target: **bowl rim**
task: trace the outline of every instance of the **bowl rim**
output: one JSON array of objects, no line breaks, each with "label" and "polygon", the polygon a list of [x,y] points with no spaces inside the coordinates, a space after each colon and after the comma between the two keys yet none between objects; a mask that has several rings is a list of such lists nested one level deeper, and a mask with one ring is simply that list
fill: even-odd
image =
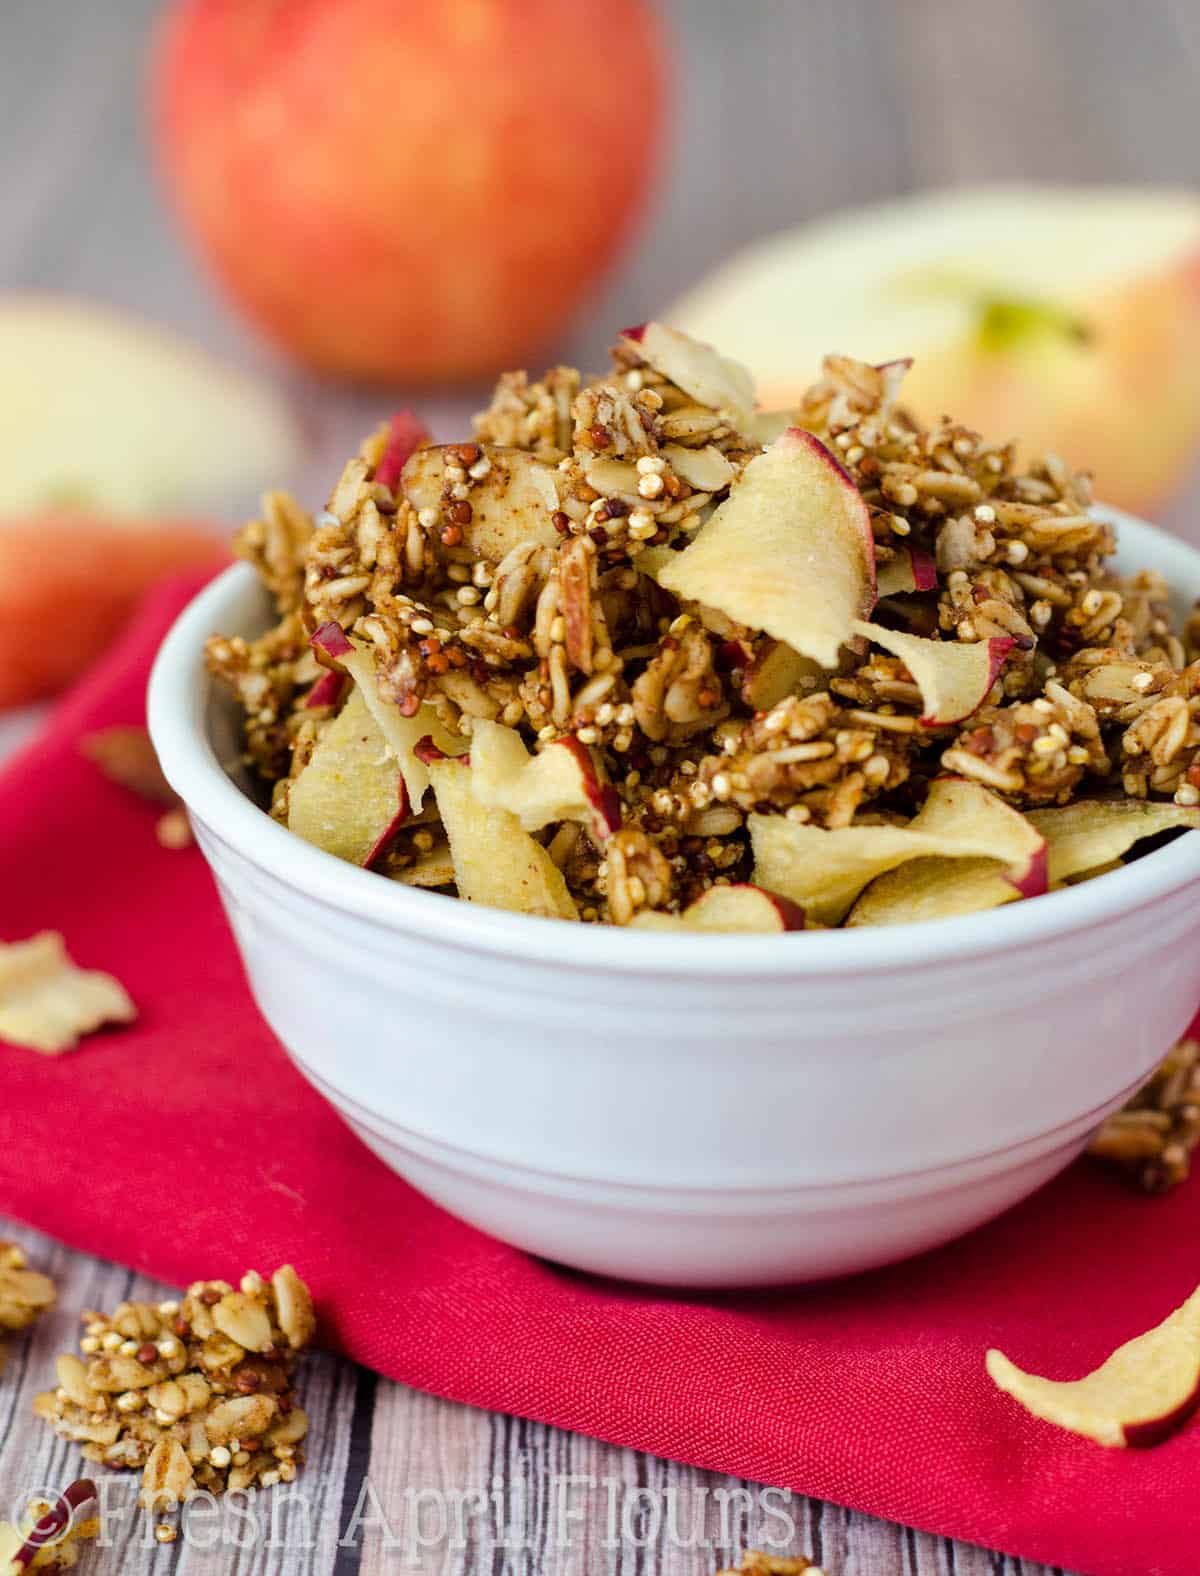
[{"label": "bowl rim", "polygon": [[[150,678],[147,704],[149,732],[168,780],[200,824],[260,871],[343,914],[403,934],[488,955],[584,970],[638,975],[799,977],[903,970],[1036,946],[1105,924],[1200,881],[1200,831],[1189,832],[1118,871],[1061,891],[976,914],[888,926],[769,935],[674,934],[596,925],[581,926],[477,905],[381,879],[308,844],[270,818],[242,792],[220,763],[208,734],[207,715],[212,682],[203,668],[203,642],[214,632],[230,633],[230,605],[246,600],[259,583],[254,569],[244,563],[225,570],[184,607],[161,644]],[[1119,528],[1119,555],[1165,573],[1174,592],[1200,596],[1200,551],[1135,518],[1108,508],[1096,510]]]}]

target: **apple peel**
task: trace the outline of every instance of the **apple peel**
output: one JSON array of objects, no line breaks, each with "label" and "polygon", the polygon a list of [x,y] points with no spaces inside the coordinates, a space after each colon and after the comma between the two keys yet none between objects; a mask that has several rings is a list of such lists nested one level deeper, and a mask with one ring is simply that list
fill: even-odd
[{"label": "apple peel", "polygon": [[471,789],[484,807],[512,812],[526,832],[532,832],[566,819],[587,825],[595,842],[600,845],[621,828],[621,804],[614,787],[602,780],[592,753],[573,735],[549,743],[540,753],[531,756],[515,729],[477,718],[471,736]]},{"label": "apple peel", "polygon": [[385,445],[375,469],[374,480],[394,490],[399,483],[406,462],[417,449],[429,443],[431,434],[411,409],[403,408],[395,413],[391,419]]},{"label": "apple peel", "polygon": [[1056,1381],[1020,1369],[996,1348],[986,1352],[986,1370],[993,1382],[1034,1416],[1110,1448],[1146,1448],[1161,1442],[1183,1426],[1200,1404],[1200,1293],[1199,1289],[1159,1325],[1117,1348],[1100,1367],[1076,1381]]},{"label": "apple peel", "polygon": [[825,924],[839,924],[868,883],[911,860],[924,857],[993,859],[1002,862],[1006,877],[1022,896],[1034,896],[1046,891],[1045,840],[1027,819],[979,784],[947,777],[934,782],[921,812],[906,826],[864,825],[827,830],[776,816],[751,815],[748,822],[755,859],[754,883],[787,897],[804,909],[810,920]]},{"label": "apple peel", "polygon": [[453,759],[431,759],[427,767],[450,848],[460,898],[487,906],[546,917],[577,920],[579,915],[563,876],[544,848],[523,828],[514,813],[482,805],[471,787],[472,767]]},{"label": "apple peel", "polygon": [[1176,828],[1200,829],[1200,807],[1184,807],[1172,803],[1135,800],[1080,800],[1061,807],[1030,811],[1026,817],[1046,838],[1049,880],[1054,884],[1110,866],[1140,840]]},{"label": "apple peel", "polygon": [[983,641],[966,643],[953,640],[938,640],[904,633],[862,620],[854,622],[854,631],[902,660],[921,692],[925,713],[921,720],[927,726],[947,725],[968,718],[985,702],[1010,650],[1016,643],[1009,637],[995,637]]},{"label": "apple peel", "polygon": [[827,669],[837,668],[841,647],[853,637],[858,620],[875,605],[874,544],[868,510],[855,485],[821,441],[799,428],[791,428],[751,462],[694,541],[682,552],[654,562],[649,571],[658,584],[681,598],[717,609],[735,621],[775,637]]},{"label": "apple peel", "polygon": [[893,546],[893,557],[877,566],[876,576],[877,594],[881,598],[936,589],[939,583],[935,558],[921,548],[905,545]]},{"label": "apple peel", "polygon": [[731,884],[712,887],[678,915],[651,911],[638,914],[631,923],[631,928],[680,933],[780,933],[805,929],[805,916],[803,910],[786,898],[751,884]]}]

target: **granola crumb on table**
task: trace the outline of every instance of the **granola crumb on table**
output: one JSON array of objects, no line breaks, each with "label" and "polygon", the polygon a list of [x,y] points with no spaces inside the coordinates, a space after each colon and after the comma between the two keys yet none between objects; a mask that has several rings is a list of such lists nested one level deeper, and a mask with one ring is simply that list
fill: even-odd
[{"label": "granola crumb on table", "polygon": [[814,1565],[805,1556],[788,1556],[772,1554],[762,1550],[749,1550],[744,1553],[741,1561],[738,1565],[718,1571],[715,1576],[825,1576],[824,1570]]},{"label": "granola crumb on table", "polygon": [[224,1281],[195,1282],[181,1300],[123,1303],[110,1315],[85,1311],[79,1356],[64,1354],[57,1361],[58,1388],[37,1396],[33,1410],[64,1438],[79,1443],[85,1458],[111,1467],[142,1470],[141,1504],[152,1513],[184,1502],[197,1488],[215,1493],[292,1481],[301,1465],[308,1418],[295,1399],[296,1358],[316,1332],[309,1292],[290,1265],[281,1267],[269,1280],[250,1270],[236,1289]]},{"label": "granola crumb on table", "polygon": [[[1050,454],[1021,469],[1013,443],[994,443],[948,419],[925,431],[902,408],[903,361],[879,367],[833,355],[795,412],[766,414],[663,374],[632,330],[614,345],[610,369],[591,380],[568,368],[502,377],[469,442],[415,448],[403,468],[382,463],[389,431],[376,431],[350,461],[315,521],[285,494],[272,493],[237,545],[272,593],[280,622],[257,639],[217,636],[208,645],[209,670],[231,687],[243,710],[246,759],[269,793],[272,815],[286,823],[290,794],[347,696],[310,637],[333,624],[367,654],[380,703],[409,718],[426,706],[464,751],[482,719],[512,729],[535,755],[563,738],[582,746],[619,801],[621,830],[606,840],[567,820],[539,831],[582,919],[627,925],[645,910],[678,913],[712,886],[751,880],[750,816],[781,816],[822,830],[910,822],[939,773],[968,778],[1023,812],[1099,798],[1167,799],[1186,809],[1200,804],[1200,619],[1172,625],[1166,584],[1152,571],[1122,577],[1112,566],[1115,529],[1091,510],[1091,480]],[[1004,655],[973,714],[945,725],[925,717],[921,690],[901,660],[862,641],[847,643],[837,670],[827,670],[712,607],[676,598],[654,576],[702,530],[768,441],[790,423],[817,437],[844,469],[868,512],[878,571],[926,563],[930,579],[882,595],[873,616],[884,628],[959,647],[994,641]],[[372,867],[398,880],[441,842],[429,808],[398,829]]]}]

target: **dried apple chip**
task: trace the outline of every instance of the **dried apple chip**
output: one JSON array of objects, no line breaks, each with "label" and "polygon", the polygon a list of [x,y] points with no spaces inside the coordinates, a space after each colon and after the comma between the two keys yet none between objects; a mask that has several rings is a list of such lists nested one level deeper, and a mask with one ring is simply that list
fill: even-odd
[{"label": "dried apple chip", "polygon": [[1123,1344],[1097,1369],[1076,1381],[1056,1381],[1021,1370],[996,1348],[986,1352],[986,1369],[993,1382],[1034,1416],[1108,1447],[1144,1448],[1159,1443],[1180,1428],[1200,1405],[1200,1293],[1198,1289],[1159,1326]]},{"label": "dried apple chip", "polygon": [[0,1040],[52,1055],[75,1048],[82,1036],[107,1024],[131,1022],[137,1016],[135,1005],[122,985],[108,973],[80,969],[69,959],[62,935],[47,930],[22,943],[0,944]]},{"label": "dried apple chip", "polygon": [[345,861],[370,868],[411,811],[404,776],[361,692],[356,686],[342,710],[323,733],[310,760],[291,785],[288,800],[288,827],[304,840]]},{"label": "dried apple chip", "polygon": [[632,928],[673,932],[762,933],[778,933],[803,929],[805,924],[804,912],[788,899],[750,884],[732,884],[711,887],[678,915],[651,911],[643,911],[631,921]]},{"label": "dried apple chip", "polygon": [[423,703],[410,715],[406,715],[398,705],[385,699],[380,693],[371,653],[365,648],[349,643],[350,651],[339,658],[355,682],[404,778],[412,813],[420,813],[430,781],[427,765],[414,754],[416,744],[424,737],[431,737],[441,751],[447,754],[459,753],[464,747],[463,741],[448,733],[432,707]]},{"label": "dried apple chip", "polygon": [[900,658],[920,690],[925,711],[922,721],[929,725],[950,724],[968,717],[984,703],[1014,642],[1010,637],[996,637],[975,643],[933,639],[907,634],[864,621],[856,621],[853,631]]},{"label": "dried apple chip", "polygon": [[1007,878],[1026,897],[1045,891],[1045,842],[1029,821],[981,785],[949,777],[934,782],[921,812],[907,826],[859,825],[829,830],[775,816],[753,815],[748,819],[755,858],[754,883],[792,899],[815,921],[837,925],[869,882],[912,859],[927,857],[998,859],[1004,866]]},{"label": "dried apple chip", "polygon": [[713,608],[745,626],[765,632],[828,669],[836,668],[842,646],[853,637],[855,623],[874,605],[874,542],[867,506],[844,470],[820,441],[798,428],[789,428],[771,447],[752,460],[690,547],[654,561],[649,572],[658,584],[682,598]]},{"label": "dried apple chip", "polygon": [[847,928],[919,922],[986,911],[1020,899],[1021,893],[1005,873],[1006,865],[996,859],[924,857],[913,859],[876,878],[859,896],[845,922]]},{"label": "dried apple chip", "polygon": [[577,920],[578,912],[561,873],[544,848],[523,829],[517,817],[509,811],[483,806],[470,786],[471,767],[463,762],[434,756],[428,760],[428,769],[453,859],[455,877],[460,897],[488,906],[543,916]]},{"label": "dried apple chip", "polygon": [[754,380],[749,370],[740,363],[722,356],[712,347],[660,322],[651,321],[623,331],[621,336],[635,343],[643,360],[699,403],[730,415],[740,429],[747,424],[756,400]]},{"label": "dried apple chip", "polygon": [[612,786],[602,781],[592,753],[573,736],[566,736],[547,745],[538,755],[530,755],[516,730],[493,722],[475,720],[471,740],[471,788],[482,805],[514,813],[524,830],[531,832],[567,819],[588,825],[597,844],[604,841],[621,827],[620,802]]},{"label": "dried apple chip", "polygon": [[1176,828],[1200,828],[1200,808],[1179,806],[1172,803],[1135,800],[1079,800],[1062,807],[1029,811],[1028,818],[1046,838],[1049,880],[1055,884],[1110,866],[1140,840]]}]

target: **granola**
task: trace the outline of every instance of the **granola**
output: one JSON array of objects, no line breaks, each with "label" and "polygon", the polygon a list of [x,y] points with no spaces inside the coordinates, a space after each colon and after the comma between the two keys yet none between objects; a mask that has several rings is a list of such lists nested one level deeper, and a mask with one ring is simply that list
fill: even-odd
[{"label": "granola", "polygon": [[[1151,571],[1123,577],[1112,568],[1115,528],[1092,507],[1090,479],[1051,454],[1020,470],[1012,443],[997,444],[948,419],[924,430],[902,408],[904,361],[877,367],[834,355],[795,412],[756,412],[746,371],[663,325],[647,324],[620,337],[609,370],[589,380],[570,368],[503,376],[470,441],[435,447],[408,416],[373,434],[349,462],[315,522],[286,495],[272,494],[239,541],[277,606],[279,623],[259,638],[215,637],[208,647],[209,669],[232,688],[243,709],[246,757],[279,820],[289,822],[291,792],[356,687],[373,719],[361,742],[363,763],[391,760],[404,781],[409,815],[378,825],[369,867],[400,881],[446,837],[453,876],[436,889],[493,902],[497,882],[474,879],[467,849],[491,842],[514,871],[514,908],[621,924],[682,912],[713,886],[754,883],[756,828],[769,817],[840,838],[914,824],[939,773],[965,778],[1018,815],[1082,801],[1168,800],[1200,825],[1200,618],[1173,625],[1166,583]],[[504,810],[520,824],[452,825],[439,785],[464,768],[482,813]],[[577,769],[573,791],[560,764],[499,785],[477,766],[486,740],[511,774],[567,745]],[[544,872],[545,854],[565,879],[569,903]],[[606,820],[589,809],[603,793],[615,808]],[[1022,870],[1012,870],[1022,895],[1035,895]]]},{"label": "granola", "polygon": [[825,1572],[803,1556],[787,1556],[774,1554],[759,1550],[748,1550],[743,1555],[740,1564],[717,1571],[716,1576],[825,1576]]},{"label": "granola", "polygon": [[1162,1193],[1188,1178],[1192,1153],[1200,1141],[1200,1042],[1190,1037],[1177,1042],[1142,1089],[1118,1112],[1106,1120],[1091,1142],[1089,1154],[1119,1166],[1147,1193]]},{"label": "granola", "polygon": [[42,932],[27,941],[0,945],[0,1039],[53,1056],[76,1047],[81,1036],[108,1024],[130,1022],[138,1015],[130,997],[117,980],[104,972],[81,970],[69,959],[62,936],[56,932]]},{"label": "granola", "polygon": [[[29,1269],[24,1251],[15,1243],[0,1240],[0,1334],[20,1331],[31,1325],[41,1312],[53,1305],[56,1299],[56,1289],[49,1277]],[[0,1372],[6,1358],[6,1344],[0,1338]]]},{"label": "granola", "polygon": [[218,1493],[293,1481],[302,1462],[308,1419],[295,1398],[296,1359],[316,1333],[309,1291],[289,1264],[267,1279],[249,1270],[237,1289],[221,1280],[195,1282],[180,1301],[122,1303],[111,1315],[84,1312],[80,1356],[65,1354],[57,1360],[58,1387],[35,1398],[34,1411],[66,1439],[79,1443],[85,1458],[111,1467],[142,1470],[141,1502],[151,1512],[180,1504],[198,1489]]}]

